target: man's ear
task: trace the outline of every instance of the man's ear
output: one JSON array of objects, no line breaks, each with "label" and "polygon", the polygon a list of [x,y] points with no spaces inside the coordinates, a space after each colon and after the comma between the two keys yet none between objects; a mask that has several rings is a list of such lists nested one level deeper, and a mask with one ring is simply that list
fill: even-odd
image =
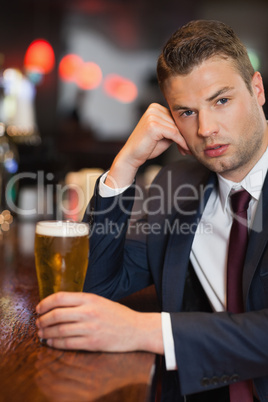
[{"label": "man's ear", "polygon": [[262,106],[264,105],[265,101],[265,94],[262,77],[261,75],[258,71],[256,72],[255,72],[252,78],[252,88],[258,100],[259,105]]}]

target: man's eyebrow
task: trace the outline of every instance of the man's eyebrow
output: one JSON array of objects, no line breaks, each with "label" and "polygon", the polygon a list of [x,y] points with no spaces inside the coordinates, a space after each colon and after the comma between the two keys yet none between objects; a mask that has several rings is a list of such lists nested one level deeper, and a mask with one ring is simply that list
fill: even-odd
[{"label": "man's eyebrow", "polygon": [[[227,92],[236,89],[233,87],[226,86],[220,89],[208,98],[205,100],[208,102],[210,102],[214,100],[219,96],[226,93]],[[179,111],[185,111],[192,110],[192,108],[190,107],[178,104],[177,104],[173,106],[172,109],[174,112]]]},{"label": "man's eyebrow", "polygon": [[206,101],[210,102],[214,100],[219,96],[227,92],[228,91],[232,90],[235,88],[233,87],[225,86],[227,87],[224,87],[219,90],[214,94],[208,98],[207,97]]},{"label": "man's eyebrow", "polygon": [[191,108],[186,106],[178,105],[174,105],[174,107],[172,107],[172,110],[175,111],[185,110],[186,111],[191,110]]}]

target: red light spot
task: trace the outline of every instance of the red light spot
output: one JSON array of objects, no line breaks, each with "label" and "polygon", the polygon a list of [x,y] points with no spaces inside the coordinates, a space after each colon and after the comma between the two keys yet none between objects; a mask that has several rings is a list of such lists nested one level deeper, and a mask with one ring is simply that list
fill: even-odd
[{"label": "red light spot", "polygon": [[27,71],[37,73],[45,74],[51,72],[54,67],[55,63],[55,57],[53,49],[51,45],[45,40],[41,39],[37,39],[30,44],[26,52],[24,60],[24,64]]},{"label": "red light spot", "polygon": [[76,77],[76,82],[78,86],[82,89],[87,90],[91,90],[96,88],[101,84],[102,78],[102,72],[100,68],[96,63],[90,62],[86,62],[81,65],[78,75]]},{"label": "red light spot", "polygon": [[73,54],[69,54],[65,56],[64,56],[61,61],[59,65],[59,75],[62,80],[67,81],[75,81],[81,67],[83,63],[83,60],[77,55]]},{"label": "red light spot", "polygon": [[134,101],[137,97],[138,95],[138,90],[136,85],[130,80],[115,74],[111,74],[106,77],[104,84],[104,89],[107,95],[114,98],[123,103],[130,103]]}]

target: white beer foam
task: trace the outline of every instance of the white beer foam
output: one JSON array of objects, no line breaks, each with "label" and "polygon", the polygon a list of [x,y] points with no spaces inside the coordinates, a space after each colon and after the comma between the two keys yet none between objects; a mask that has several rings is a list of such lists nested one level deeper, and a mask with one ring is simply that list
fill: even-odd
[{"label": "white beer foam", "polygon": [[68,221],[41,221],[36,223],[36,233],[40,235],[48,236],[61,237],[70,237],[85,236],[89,234],[89,226],[85,223],[80,223]]}]

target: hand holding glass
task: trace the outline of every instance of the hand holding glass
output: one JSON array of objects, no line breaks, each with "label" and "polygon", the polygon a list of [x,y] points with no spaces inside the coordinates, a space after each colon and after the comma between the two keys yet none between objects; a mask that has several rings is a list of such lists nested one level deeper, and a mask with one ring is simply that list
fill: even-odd
[{"label": "hand holding glass", "polygon": [[83,223],[77,223],[69,221],[41,221],[36,224],[35,245],[35,259],[37,276],[39,288],[40,300],[55,292],[63,291],[78,292],[82,291],[88,264],[89,244],[89,228],[87,224]]}]

